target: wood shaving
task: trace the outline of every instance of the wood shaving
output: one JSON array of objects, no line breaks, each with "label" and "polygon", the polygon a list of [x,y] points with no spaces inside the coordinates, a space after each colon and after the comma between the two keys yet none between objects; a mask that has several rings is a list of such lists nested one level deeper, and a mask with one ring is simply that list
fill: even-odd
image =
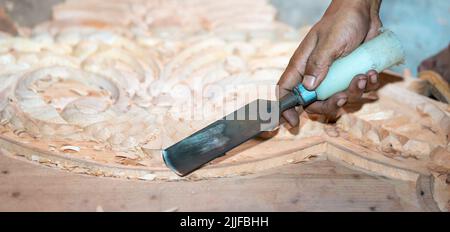
[{"label": "wood shaving", "polygon": [[81,148],[80,150],[80,147],[76,146],[66,145],[67,146],[62,146],[60,149],[61,151],[66,152],[80,152]]},{"label": "wood shaving", "polygon": [[39,156],[33,155],[32,154],[31,159],[32,161],[39,162],[40,158]]},{"label": "wood shaving", "polygon": [[88,96],[89,92],[79,89],[70,89],[70,91],[75,93],[79,95],[80,96]]},{"label": "wood shaving", "polygon": [[151,174],[147,174],[145,175],[140,177],[137,179],[144,180],[148,180],[150,181],[155,180],[156,176],[157,175]]}]

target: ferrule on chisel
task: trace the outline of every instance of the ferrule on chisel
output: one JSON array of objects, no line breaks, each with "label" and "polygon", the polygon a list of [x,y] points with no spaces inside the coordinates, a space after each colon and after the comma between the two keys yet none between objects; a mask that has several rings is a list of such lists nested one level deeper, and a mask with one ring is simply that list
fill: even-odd
[{"label": "ferrule on chisel", "polygon": [[293,91],[296,96],[298,96],[299,105],[306,106],[316,101],[317,99],[317,93],[314,91],[310,91],[305,88],[303,84],[300,84],[296,87],[295,87]]}]

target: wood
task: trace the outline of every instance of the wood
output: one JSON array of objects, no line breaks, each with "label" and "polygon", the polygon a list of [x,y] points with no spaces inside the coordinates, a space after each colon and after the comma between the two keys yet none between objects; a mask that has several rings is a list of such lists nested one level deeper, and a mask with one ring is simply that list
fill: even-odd
[{"label": "wood", "polygon": [[424,207],[420,203],[431,196],[428,191],[431,185],[426,181],[420,182],[427,186],[416,193],[416,186],[405,182],[373,177],[362,172],[352,170],[325,160],[317,160],[313,162],[292,164],[262,173],[240,177],[187,182],[170,182],[125,180],[87,176],[53,169],[37,165],[0,154],[0,211],[86,211],[90,212],[101,211],[254,211],[373,211],[423,211],[436,210]]},{"label": "wood", "polygon": [[419,78],[422,80],[426,81],[429,87],[430,96],[434,97],[440,101],[447,103],[450,103],[450,90],[449,83],[441,76],[437,73],[433,71],[424,71],[419,74]]},{"label": "wood", "polygon": [[[408,89],[409,80],[387,73],[382,75],[382,88],[375,93],[366,94],[362,103],[347,105],[337,124],[328,124],[319,116],[302,114],[299,128],[280,127],[276,136],[272,139],[250,141],[187,177],[181,179],[166,168],[160,156],[161,149],[170,145],[238,107],[256,98],[276,99],[276,92],[274,86],[307,29],[295,30],[275,21],[272,7],[264,1],[256,0],[250,4],[234,1],[225,4],[200,0],[185,1],[185,14],[168,21],[167,12],[177,9],[177,1],[154,1],[128,3],[124,0],[119,0],[105,6],[104,1],[70,1],[55,8],[54,20],[35,28],[33,37],[8,37],[0,39],[0,81],[0,146],[6,160],[14,158],[68,171],[62,175],[71,180],[73,173],[135,180],[123,186],[131,185],[136,180],[147,180],[149,186],[195,186],[190,182],[205,180],[207,184],[217,181],[217,185],[232,184],[248,178],[250,189],[262,191],[253,176],[265,175],[273,170],[317,160],[325,161],[328,166],[344,165],[366,177],[375,176],[404,187],[398,188],[379,183],[389,192],[401,192],[401,202],[406,201],[408,205],[384,210],[403,210],[446,211],[450,209],[449,169],[448,165],[450,121],[448,105],[431,100]],[[236,9],[257,8],[250,18],[236,20],[228,15],[241,15]],[[115,181],[110,179],[82,177],[94,184]],[[360,194],[377,190],[376,185],[363,184],[365,190]],[[150,11],[155,18],[147,19],[141,14]],[[94,17],[100,9],[104,15],[115,17]],[[215,206],[231,209],[221,203]],[[141,7],[147,11],[136,13]],[[181,200],[181,195],[171,196]],[[292,209],[285,204],[282,209]],[[208,9],[216,9],[210,15]],[[191,204],[186,210],[195,208]],[[225,191],[221,196],[230,195]]]}]

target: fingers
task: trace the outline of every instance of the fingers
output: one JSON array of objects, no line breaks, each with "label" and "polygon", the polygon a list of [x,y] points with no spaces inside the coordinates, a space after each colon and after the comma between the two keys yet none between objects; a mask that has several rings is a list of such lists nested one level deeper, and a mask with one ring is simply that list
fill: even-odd
[{"label": "fingers", "polygon": [[367,74],[369,80],[366,88],[366,92],[374,91],[378,89],[380,87],[379,74],[374,70],[370,70]]},{"label": "fingers", "polygon": [[370,28],[364,41],[365,42],[366,42],[374,38],[380,34],[380,28],[382,28],[382,22],[378,14],[376,14],[372,16],[372,20]]},{"label": "fingers", "polygon": [[325,77],[328,72],[329,68],[335,59],[339,56],[339,52],[340,48],[336,48],[334,42],[328,42],[328,39],[323,40],[323,42],[319,41],[317,45],[311,54],[307,62],[305,70],[305,74],[303,80],[303,84],[307,90],[313,90],[317,88]]},{"label": "fingers", "polygon": [[346,93],[342,92],[332,96],[332,97],[325,101],[319,101],[315,102],[304,109],[307,113],[314,114],[318,114],[325,115],[328,119],[333,119],[337,118],[339,110],[342,107],[347,103],[348,99]]},{"label": "fingers", "polygon": [[377,6],[371,8],[370,13],[370,20],[371,18],[370,28],[364,41],[366,42],[372,39],[377,36],[380,32],[380,28],[384,27],[383,26],[382,22],[379,15],[379,12],[381,4],[379,3],[375,5]]},{"label": "fingers", "polygon": [[283,118],[288,122],[290,126],[295,127],[299,125],[299,114],[294,108],[292,109],[287,110],[282,113]]},{"label": "fingers", "polygon": [[354,77],[347,90],[343,92],[334,95],[326,101],[319,101],[312,104],[305,109],[306,112],[312,114],[320,114],[325,115],[328,119],[332,120],[337,118],[339,113],[340,109],[348,103],[356,102],[360,101],[362,97],[365,92],[369,92],[375,90],[379,87],[379,79],[378,74],[374,69],[365,74],[358,75]]},{"label": "fingers", "polygon": [[[316,43],[316,37],[315,33],[311,32],[305,38],[299,46],[292,57],[290,61],[288,66],[282,75],[278,83],[279,89],[279,94],[280,98],[291,92],[294,87],[301,83],[307,60],[309,56],[313,50]],[[299,116],[298,112],[294,108],[289,110],[285,111],[282,115],[287,122],[293,127],[296,127],[299,123]]]},{"label": "fingers", "polygon": [[355,77],[354,77],[345,93],[348,98],[348,102],[352,102],[350,103],[356,102],[360,100],[366,89],[368,82],[369,79],[367,75],[362,75],[362,74]]},{"label": "fingers", "polygon": [[313,50],[316,43],[317,36],[312,32],[310,32],[301,43],[291,58],[289,63],[287,67],[281,77],[278,83],[280,90],[280,97],[284,97],[287,93],[291,92],[294,87],[301,83],[305,69],[308,58]]}]

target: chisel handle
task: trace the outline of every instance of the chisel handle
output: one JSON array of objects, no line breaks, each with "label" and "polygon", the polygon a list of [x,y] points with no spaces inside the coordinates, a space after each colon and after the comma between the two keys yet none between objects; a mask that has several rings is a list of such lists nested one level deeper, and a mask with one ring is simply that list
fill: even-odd
[{"label": "chisel handle", "polygon": [[308,105],[317,100],[325,100],[337,93],[346,90],[354,77],[360,74],[364,74],[371,70],[375,70],[379,72],[401,63],[404,61],[404,54],[402,46],[396,35],[392,31],[386,30],[375,38],[363,44],[351,53],[348,55],[335,61],[330,68],[326,77],[315,91],[309,91],[304,88],[302,83],[295,87],[293,92],[298,101],[298,105]]}]

